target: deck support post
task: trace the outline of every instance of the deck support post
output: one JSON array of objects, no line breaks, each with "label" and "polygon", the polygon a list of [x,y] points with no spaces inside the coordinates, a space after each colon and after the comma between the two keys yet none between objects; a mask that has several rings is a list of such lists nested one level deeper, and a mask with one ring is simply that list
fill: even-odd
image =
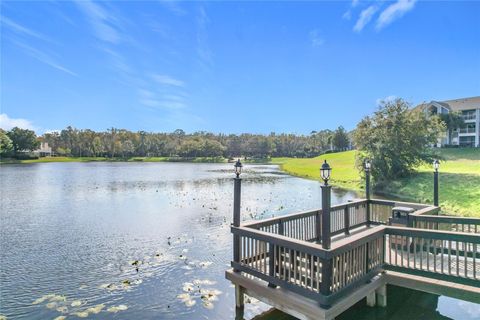
[{"label": "deck support post", "polygon": [[235,296],[236,308],[239,309],[243,309],[244,307],[245,289],[239,285],[237,283],[235,286]]},{"label": "deck support post", "polygon": [[[238,227],[240,226],[240,214],[241,192],[241,180],[238,176],[234,178],[234,193],[233,216],[233,226]],[[234,235],[233,244],[233,262],[240,262],[240,238],[238,235]],[[237,272],[240,270],[233,270]]]},{"label": "deck support post", "polygon": [[376,304],[376,292],[375,290],[371,292],[366,296],[366,302],[367,306],[372,307],[374,307]]},{"label": "deck support post", "polygon": [[330,219],[331,195],[331,186],[326,184],[321,186],[322,190],[322,205],[321,228],[321,235],[322,245],[323,249],[330,249],[331,243]]},{"label": "deck support post", "polygon": [[387,290],[386,285],[383,285],[377,289],[376,292],[376,302],[377,306],[384,307],[388,306],[387,305]]},{"label": "deck support post", "polygon": [[366,189],[366,201],[367,199],[366,206],[366,219],[367,227],[369,227],[371,218],[370,215],[370,178],[370,170],[366,170],[365,172],[366,186],[365,191]]}]

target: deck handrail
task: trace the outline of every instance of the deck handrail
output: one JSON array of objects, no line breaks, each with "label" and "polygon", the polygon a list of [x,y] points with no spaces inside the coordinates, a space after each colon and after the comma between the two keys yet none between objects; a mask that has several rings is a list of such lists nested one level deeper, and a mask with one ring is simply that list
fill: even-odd
[{"label": "deck handrail", "polygon": [[[295,219],[299,217],[311,215],[322,212],[321,208],[306,210],[304,211],[292,213],[275,217],[265,219],[261,220],[251,220],[246,222],[242,222],[241,225],[247,227],[254,228],[260,226],[266,225],[275,221],[280,220],[287,221]],[[331,207],[331,210],[339,210],[349,206],[360,205],[358,204],[366,203],[367,199],[359,199],[353,201],[339,204]]]},{"label": "deck handrail", "polygon": [[353,288],[372,278],[384,269],[424,275],[434,278],[451,280],[460,283],[465,283],[480,287],[480,235],[472,233],[408,228],[380,225],[334,242],[331,249],[325,249],[317,243],[300,240],[278,234],[270,233],[245,226],[231,227],[231,232],[240,239],[240,255],[237,261],[232,261],[233,268],[264,280],[274,286],[280,286],[318,301],[323,305],[328,305]]}]

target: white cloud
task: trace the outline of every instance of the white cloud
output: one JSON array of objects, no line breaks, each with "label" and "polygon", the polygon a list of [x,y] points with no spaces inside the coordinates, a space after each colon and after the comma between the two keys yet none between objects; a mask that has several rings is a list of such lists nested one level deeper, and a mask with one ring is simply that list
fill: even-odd
[{"label": "white cloud", "polygon": [[211,65],[213,64],[212,52],[211,51],[208,40],[208,29],[207,27],[210,20],[204,8],[200,6],[199,12],[197,16],[197,46],[196,50],[199,58],[200,63],[205,69],[209,70]]},{"label": "white cloud", "polygon": [[151,108],[174,109],[183,109],[187,107],[185,99],[182,95],[166,94],[157,94],[152,91],[144,89],[138,90],[139,98],[139,102],[143,105]]},{"label": "white cloud", "polygon": [[352,0],[351,6],[354,7],[356,7],[359,3],[361,1],[357,0]]},{"label": "white cloud", "polygon": [[162,85],[167,85],[180,87],[184,87],[184,85],[185,85],[183,81],[179,80],[167,75],[155,74],[151,76],[156,82]]},{"label": "white cloud", "polygon": [[378,98],[376,101],[376,105],[379,106],[383,103],[392,102],[396,100],[397,98],[397,96],[393,95],[389,95],[391,96],[387,96],[383,98]]},{"label": "white cloud", "polygon": [[7,27],[11,30],[18,34],[25,35],[39,39],[45,41],[51,42],[53,41],[44,35],[39,33],[19,24],[4,16],[1,17],[1,22]]},{"label": "white cloud", "polygon": [[317,29],[310,31],[309,35],[310,41],[313,47],[318,47],[324,44],[325,42],[325,40],[321,36],[319,30],[315,30]]},{"label": "white cloud", "polygon": [[32,57],[45,64],[60,71],[64,72],[73,76],[78,76],[78,74],[65,67],[60,64],[50,55],[38,49],[37,49],[18,41],[11,41],[15,44],[23,49],[24,49],[25,54],[26,53]]},{"label": "white cloud", "polygon": [[353,29],[356,32],[360,32],[365,26],[365,25],[369,23],[375,13],[377,12],[378,8],[376,5],[373,5],[361,11],[359,18],[356,23]]},{"label": "white cloud", "polygon": [[20,127],[18,128],[34,130],[37,128],[32,124],[32,122],[26,119],[18,118],[17,119],[11,118],[7,115],[7,114],[4,113],[0,114],[0,128],[4,129],[5,130],[9,130],[15,127]]},{"label": "white cloud", "polygon": [[84,13],[87,17],[92,27],[97,38],[103,41],[110,43],[117,44],[121,41],[121,37],[119,31],[118,19],[106,10],[99,4],[91,1],[75,1],[78,6]]},{"label": "white cloud", "polygon": [[376,28],[378,30],[380,30],[397,19],[403,16],[407,12],[413,9],[416,2],[416,0],[399,0],[392,4],[385,9],[380,15],[377,21]]}]

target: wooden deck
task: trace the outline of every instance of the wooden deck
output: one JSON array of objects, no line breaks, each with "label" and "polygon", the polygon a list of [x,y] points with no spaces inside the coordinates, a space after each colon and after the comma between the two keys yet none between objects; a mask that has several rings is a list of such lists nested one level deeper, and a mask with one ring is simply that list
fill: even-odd
[{"label": "wooden deck", "polygon": [[439,208],[417,204],[407,204],[416,209],[407,222],[408,227],[396,227],[384,225],[381,217],[397,203],[381,200],[359,200],[331,208],[332,220],[329,236],[332,242],[328,250],[321,246],[320,210],[316,210],[248,223],[232,228],[235,241],[234,259],[231,264],[233,269],[226,272],[226,277],[237,286],[237,296],[246,293],[279,309],[302,319],[332,319],[366,296],[368,303],[374,305],[375,297],[386,303],[385,284],[392,284],[480,303],[480,219],[457,219],[453,217],[434,219]]}]

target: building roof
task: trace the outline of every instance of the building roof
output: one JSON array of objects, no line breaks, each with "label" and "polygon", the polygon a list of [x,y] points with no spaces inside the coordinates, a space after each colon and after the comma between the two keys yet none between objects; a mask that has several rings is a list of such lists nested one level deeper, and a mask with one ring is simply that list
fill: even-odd
[{"label": "building roof", "polygon": [[431,105],[440,105],[452,111],[458,111],[474,109],[480,109],[480,96],[475,96],[477,97],[463,98],[456,99],[441,101],[435,101],[433,100],[427,103],[423,103],[417,106],[415,109],[422,108],[422,109]]},{"label": "building roof", "polygon": [[475,96],[477,97],[466,98],[456,99],[443,101],[440,103],[444,103],[448,105],[452,111],[458,111],[463,110],[476,109],[480,108],[480,96]]}]

